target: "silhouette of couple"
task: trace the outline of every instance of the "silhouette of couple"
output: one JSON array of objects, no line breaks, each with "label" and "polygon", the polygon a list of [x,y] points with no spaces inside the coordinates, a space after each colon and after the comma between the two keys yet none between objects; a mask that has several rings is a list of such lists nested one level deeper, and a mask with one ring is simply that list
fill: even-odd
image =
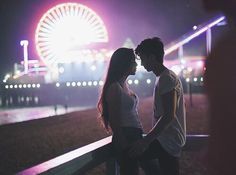
[{"label": "silhouette of couple", "polygon": [[[160,38],[155,37],[143,40],[135,50],[127,48],[120,48],[115,51],[111,57],[105,81],[98,104],[98,108],[100,116],[106,129],[112,131],[113,136],[112,140],[113,148],[118,163],[120,167],[120,175],[139,175],[139,165],[147,175],[155,174],[172,175],[179,175],[179,159],[182,148],[186,141],[186,132],[185,105],[182,85],[180,80],[176,74],[163,65],[164,47]],[[128,86],[127,82],[127,77],[135,74],[137,65],[136,60],[136,55],[141,60],[141,64],[148,72],[152,72],[156,75],[157,79],[154,90],[154,99],[153,126],[144,138],[143,131],[138,112],[138,97]],[[159,161],[159,165],[154,162],[155,159]]]},{"label": "silhouette of couple", "polygon": [[[154,98],[153,127],[144,138],[142,135],[142,127],[137,110],[138,98],[129,88],[126,82],[127,76],[135,74],[136,68],[135,55],[133,49],[123,48],[117,49],[112,56],[111,59],[102,93],[98,103],[98,108],[105,127],[107,130],[111,129],[113,133],[113,145],[117,160],[120,166],[121,175],[137,175],[140,165],[146,174],[151,174],[174,175],[179,174],[179,158],[181,153],[181,149],[185,143],[186,139],[185,109],[182,86],[178,77],[170,70],[163,65],[163,57],[164,55],[163,44],[158,37],[143,40],[134,51],[140,57],[141,63],[148,72],[151,71],[158,77],[154,91]],[[224,12],[230,29],[217,43],[208,57],[206,64],[205,82],[210,108],[210,135],[207,158],[208,162],[208,173],[211,175],[234,175],[236,171],[235,158],[236,137],[231,135],[235,133],[236,113],[235,107],[236,101],[236,83],[235,78],[236,54],[235,50],[236,40],[236,0],[202,0],[206,10],[217,12]],[[160,166],[160,172],[155,164],[151,160],[158,159]]]}]

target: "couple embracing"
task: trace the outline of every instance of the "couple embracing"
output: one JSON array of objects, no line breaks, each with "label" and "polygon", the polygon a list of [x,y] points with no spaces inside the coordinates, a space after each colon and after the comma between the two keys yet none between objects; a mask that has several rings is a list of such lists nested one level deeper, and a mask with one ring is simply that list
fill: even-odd
[{"label": "couple embracing", "polygon": [[[182,148],[186,141],[186,122],[185,115],[186,115],[182,84],[176,74],[163,65],[164,50],[164,45],[159,37],[144,39],[135,50],[127,48],[120,48],[115,51],[111,57],[106,78],[98,104],[99,113],[104,125],[107,130],[111,130],[113,135],[112,142],[114,152],[118,163],[120,167],[120,175],[138,175],[140,166],[147,175],[157,174],[168,175],[179,175],[179,159]],[[128,86],[126,81],[128,76],[135,74],[137,65],[136,60],[136,54],[141,60],[141,64],[148,72],[152,72],[156,75],[157,79],[154,90],[153,126],[144,138],[142,126],[138,113],[138,97]],[[156,159],[159,163],[159,166],[152,161]]]}]

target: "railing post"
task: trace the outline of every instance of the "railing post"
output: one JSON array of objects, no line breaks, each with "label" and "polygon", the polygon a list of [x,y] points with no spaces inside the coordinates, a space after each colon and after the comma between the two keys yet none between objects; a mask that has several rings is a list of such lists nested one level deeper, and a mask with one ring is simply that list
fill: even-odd
[{"label": "railing post", "polygon": [[115,159],[111,159],[107,161],[106,162],[106,175],[119,175],[120,174],[119,171],[119,167]]},{"label": "railing post", "polygon": [[208,28],[206,32],[206,46],[207,56],[209,54],[211,50],[212,36],[211,28]]}]

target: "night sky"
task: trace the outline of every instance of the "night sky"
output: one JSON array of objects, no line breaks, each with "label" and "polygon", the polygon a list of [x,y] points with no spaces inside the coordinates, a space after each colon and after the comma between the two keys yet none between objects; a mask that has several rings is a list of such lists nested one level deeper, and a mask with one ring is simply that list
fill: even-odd
[{"label": "night sky", "polygon": [[150,37],[157,36],[161,37],[165,44],[177,39],[182,35],[190,31],[194,25],[199,24],[208,20],[216,14],[210,14],[205,12],[201,3],[201,0],[124,0],[74,0],[70,1],[62,0],[2,0],[0,8],[0,72],[0,80],[2,81],[5,74],[13,69],[14,62],[20,62],[23,58],[23,49],[20,45],[20,40],[25,39],[29,40],[29,59],[38,59],[34,44],[34,34],[37,23],[41,17],[47,10],[60,3],[67,2],[77,2],[87,6],[95,11],[100,16],[107,27],[109,38],[108,48],[116,48],[121,46],[127,37],[131,38],[135,44],[137,44],[146,37]]}]

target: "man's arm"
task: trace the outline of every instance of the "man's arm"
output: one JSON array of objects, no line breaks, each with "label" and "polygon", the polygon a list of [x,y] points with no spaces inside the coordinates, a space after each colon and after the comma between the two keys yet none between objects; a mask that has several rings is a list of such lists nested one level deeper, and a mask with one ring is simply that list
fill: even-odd
[{"label": "man's arm", "polygon": [[177,93],[173,88],[173,90],[162,95],[161,96],[162,101],[163,105],[164,114],[163,115],[155,125],[145,137],[136,142],[130,150],[130,156],[134,157],[139,155],[141,154],[147,149],[151,142],[152,142],[168,127],[171,122],[175,117],[176,106],[177,102]]}]

